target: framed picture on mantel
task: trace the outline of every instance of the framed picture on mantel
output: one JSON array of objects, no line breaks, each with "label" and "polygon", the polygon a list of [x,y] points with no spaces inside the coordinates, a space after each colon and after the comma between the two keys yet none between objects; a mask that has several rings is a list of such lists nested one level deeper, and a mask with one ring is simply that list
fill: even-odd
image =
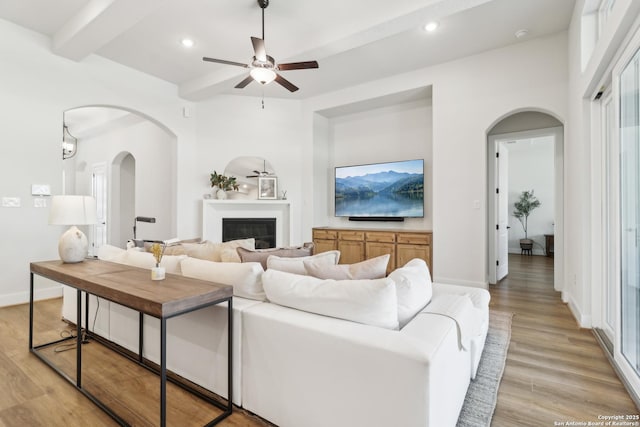
[{"label": "framed picture on mantel", "polygon": [[262,176],[258,178],[258,199],[273,200],[277,199],[277,178],[273,176]]}]

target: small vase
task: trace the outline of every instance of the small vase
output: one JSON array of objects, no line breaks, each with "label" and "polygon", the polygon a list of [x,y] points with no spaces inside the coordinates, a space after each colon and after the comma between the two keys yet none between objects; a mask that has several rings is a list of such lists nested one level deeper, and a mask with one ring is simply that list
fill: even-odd
[{"label": "small vase", "polygon": [[217,199],[223,200],[227,199],[227,194],[223,189],[219,189],[216,193]]},{"label": "small vase", "polygon": [[211,190],[211,198],[216,199],[217,197],[217,193],[219,189],[219,187],[217,186],[213,186]]},{"label": "small vase", "polygon": [[158,266],[151,268],[151,279],[154,280],[161,280],[165,279],[165,275],[166,271],[165,272],[165,267]]}]

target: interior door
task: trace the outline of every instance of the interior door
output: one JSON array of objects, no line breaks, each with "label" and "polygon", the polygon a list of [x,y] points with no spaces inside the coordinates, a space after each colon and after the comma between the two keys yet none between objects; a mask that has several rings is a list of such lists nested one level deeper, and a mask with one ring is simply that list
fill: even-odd
[{"label": "interior door", "polygon": [[107,243],[107,183],[106,164],[102,163],[93,165],[92,182],[92,191],[97,203],[97,223],[93,226],[92,239],[90,246],[90,248],[92,255],[96,255],[99,248],[103,245]]},{"label": "interior door", "polygon": [[498,143],[498,150],[497,166],[498,188],[499,190],[497,194],[498,198],[497,205],[498,213],[497,246],[498,260],[496,274],[496,278],[498,281],[505,277],[508,273],[508,254],[509,228],[508,189],[508,150],[504,147],[504,143]]}]

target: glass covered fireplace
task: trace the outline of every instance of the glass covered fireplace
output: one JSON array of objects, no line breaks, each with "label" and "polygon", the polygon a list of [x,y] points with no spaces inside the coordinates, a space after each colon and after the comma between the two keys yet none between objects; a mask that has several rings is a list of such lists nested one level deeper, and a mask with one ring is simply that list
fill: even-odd
[{"label": "glass covered fireplace", "polygon": [[255,249],[276,248],[276,218],[222,218],[222,242],[233,240],[251,238],[255,238]]}]

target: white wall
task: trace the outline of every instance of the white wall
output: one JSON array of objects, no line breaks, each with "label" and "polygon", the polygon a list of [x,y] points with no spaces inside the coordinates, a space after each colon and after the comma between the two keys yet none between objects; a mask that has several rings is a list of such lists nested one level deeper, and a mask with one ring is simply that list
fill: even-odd
[{"label": "white wall", "polygon": [[[323,144],[328,153],[325,157],[332,160],[322,166],[328,173],[328,190],[322,202],[327,208],[324,216],[318,218],[315,226],[339,226],[343,227],[366,226],[372,228],[385,228],[432,229],[432,190],[433,186],[432,175],[432,111],[429,98],[422,101],[399,104],[336,117],[329,119],[329,133],[328,140],[321,143],[318,139],[315,144],[318,150]],[[347,218],[334,217],[334,167],[383,162],[407,160],[424,159],[425,175],[425,218],[407,218],[403,223],[383,222],[371,222],[356,224],[349,222]]]},{"label": "white wall", "polygon": [[[3,119],[3,152],[0,158],[0,197],[19,197],[22,203],[20,208],[0,208],[0,235],[4,243],[0,247],[0,306],[28,301],[29,262],[58,258],[57,243],[60,233],[59,227],[48,226],[48,208],[34,208],[30,192],[32,184],[49,184],[53,194],[62,194],[61,128],[63,112],[74,107],[89,105],[118,105],[142,112],[164,124],[176,134],[180,153],[177,158],[179,191],[178,198],[178,225],[191,235],[192,218],[197,214],[193,188],[195,141],[192,121],[182,118],[182,107],[190,104],[177,98],[177,88],[173,85],[131,70],[96,56],[91,56],[79,63],[56,56],[50,52],[50,42],[48,38],[0,19],[0,94],[0,115]],[[42,296],[59,294],[58,286],[42,292]]]},{"label": "white wall", "polygon": [[302,165],[302,146],[301,141],[303,137],[301,117],[300,102],[295,100],[269,99],[265,100],[265,108],[261,109],[261,99],[252,97],[222,95],[210,100],[199,103],[196,116],[197,120],[198,158],[191,167],[197,172],[197,202],[200,210],[199,225],[202,221],[202,195],[211,191],[209,177],[214,170],[221,173],[229,162],[239,156],[255,156],[264,158],[271,164],[278,179],[278,191],[287,190],[287,199],[291,202],[292,234],[290,243],[294,246],[303,242],[302,224],[300,218],[302,214],[301,177],[309,173]]},{"label": "white wall", "polygon": [[504,144],[508,152],[508,197],[509,219],[509,253],[521,253],[519,240],[524,237],[524,231],[520,221],[513,216],[514,204],[519,199],[522,192],[533,190],[536,197],[542,204],[532,212],[528,220],[528,238],[534,240],[533,254],[544,255],[545,241],[544,234],[554,234],[554,182],[555,178],[554,167],[554,142],[552,137],[542,137],[516,141],[517,142]]},{"label": "white wall", "polygon": [[[310,118],[317,111],[426,86],[433,86],[433,202],[434,273],[435,281],[466,284],[482,287],[487,286],[487,170],[486,166],[487,132],[502,118],[521,110],[535,110],[549,113],[565,124],[567,113],[567,33],[536,39],[443,64],[364,84],[310,99],[304,105],[305,114]],[[309,233],[314,224],[308,219],[318,215],[323,206],[314,206],[313,199],[304,204],[315,211],[304,212],[303,219],[307,224],[303,229]],[[305,143],[314,146],[313,134],[308,134]],[[310,194],[314,188],[311,183],[302,195]],[[313,162],[309,160],[306,167],[313,168]]]},{"label": "white wall", "polygon": [[[133,116],[128,120],[119,120],[122,126],[110,127],[109,131],[80,139],[78,143],[78,153],[73,159],[77,166],[75,171],[76,185],[76,194],[91,194],[91,182],[92,164],[103,163],[107,165],[108,186],[111,195],[108,214],[108,223],[114,227],[109,233],[111,238],[109,243],[123,247],[127,239],[133,238],[133,220],[134,216],[156,217],[156,223],[137,223],[137,237],[143,239],[162,240],[177,237],[174,211],[175,201],[175,169],[174,165],[175,151],[175,138],[157,125],[140,117]],[[134,215],[128,218],[119,218],[120,205],[116,199],[120,198],[120,188],[114,188],[112,164],[119,154],[129,152],[135,160],[135,202]],[[121,236],[121,229],[128,232]]]}]

